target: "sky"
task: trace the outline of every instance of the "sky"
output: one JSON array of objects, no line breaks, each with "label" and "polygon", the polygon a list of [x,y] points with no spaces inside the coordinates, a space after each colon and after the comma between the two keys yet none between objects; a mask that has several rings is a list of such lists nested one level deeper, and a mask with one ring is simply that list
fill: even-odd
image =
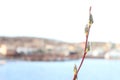
[{"label": "sky", "polygon": [[119,6],[120,8],[119,1],[120,0],[0,0],[0,36],[18,37],[19,36],[38,37],[47,38],[68,42],[81,42],[85,41],[85,35],[84,30],[85,26],[88,22],[89,12],[88,14],[89,8],[89,6],[92,6],[92,13],[94,21],[94,24],[92,25],[89,37],[89,41],[93,41],[110,42],[115,42],[120,43],[120,39],[119,35],[120,33],[119,29],[120,23],[120,11]]}]

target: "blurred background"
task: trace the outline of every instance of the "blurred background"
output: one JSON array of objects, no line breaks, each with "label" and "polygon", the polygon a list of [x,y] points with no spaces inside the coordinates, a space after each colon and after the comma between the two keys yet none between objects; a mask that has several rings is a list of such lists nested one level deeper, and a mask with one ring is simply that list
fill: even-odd
[{"label": "blurred background", "polygon": [[87,54],[85,60],[81,69],[78,75],[78,79],[85,80],[120,80],[119,74],[120,72],[120,42],[119,33],[120,35],[119,26],[120,26],[119,21],[120,17],[118,8],[119,8],[118,0],[90,0],[50,0],[22,0],[18,1],[14,0],[1,0],[0,3],[0,80],[72,80],[74,73],[73,71],[75,63],[79,67],[79,65],[84,52],[85,42],[85,34],[84,30],[85,26],[88,22],[89,14],[89,6],[92,6],[92,10],[91,12],[93,16],[94,22],[91,28],[88,40],[90,44],[90,50]]}]

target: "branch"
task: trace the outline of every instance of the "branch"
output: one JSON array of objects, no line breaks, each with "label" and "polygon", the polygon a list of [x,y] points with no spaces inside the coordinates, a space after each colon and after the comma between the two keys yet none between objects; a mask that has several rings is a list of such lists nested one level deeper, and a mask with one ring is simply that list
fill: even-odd
[{"label": "branch", "polygon": [[78,69],[74,75],[73,80],[76,80],[77,78],[78,73],[80,70],[85,58],[87,53],[86,49],[87,49],[89,45],[88,44],[88,39],[91,26],[93,23],[93,18],[91,12],[91,7],[90,5],[89,12],[89,24],[86,26],[85,31],[86,35],[86,39],[84,51],[84,55],[83,56],[80,64],[78,68]]}]

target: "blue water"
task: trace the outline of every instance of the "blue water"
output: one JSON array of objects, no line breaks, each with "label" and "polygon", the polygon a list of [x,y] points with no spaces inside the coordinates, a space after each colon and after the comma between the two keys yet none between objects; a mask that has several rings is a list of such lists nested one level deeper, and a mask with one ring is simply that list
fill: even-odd
[{"label": "blue water", "polygon": [[[79,64],[80,60],[75,60],[77,61],[72,61],[56,62],[34,62],[18,61],[9,61],[5,64],[4,65],[0,65],[0,80],[72,80],[73,76],[73,68],[74,64],[80,65]],[[118,60],[109,60],[93,59],[86,59],[84,62],[83,66],[82,66],[81,70],[78,75],[78,80],[120,80],[120,61]]]}]

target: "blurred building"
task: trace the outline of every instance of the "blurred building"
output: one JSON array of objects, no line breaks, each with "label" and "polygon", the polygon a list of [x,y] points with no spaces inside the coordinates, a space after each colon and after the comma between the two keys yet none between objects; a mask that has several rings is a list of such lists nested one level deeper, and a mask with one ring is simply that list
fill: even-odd
[{"label": "blurred building", "polygon": [[3,44],[0,46],[0,54],[4,56],[6,56],[7,52],[7,46]]},{"label": "blurred building", "polygon": [[106,59],[120,59],[120,50],[114,49],[109,51],[104,55],[105,60]]}]

